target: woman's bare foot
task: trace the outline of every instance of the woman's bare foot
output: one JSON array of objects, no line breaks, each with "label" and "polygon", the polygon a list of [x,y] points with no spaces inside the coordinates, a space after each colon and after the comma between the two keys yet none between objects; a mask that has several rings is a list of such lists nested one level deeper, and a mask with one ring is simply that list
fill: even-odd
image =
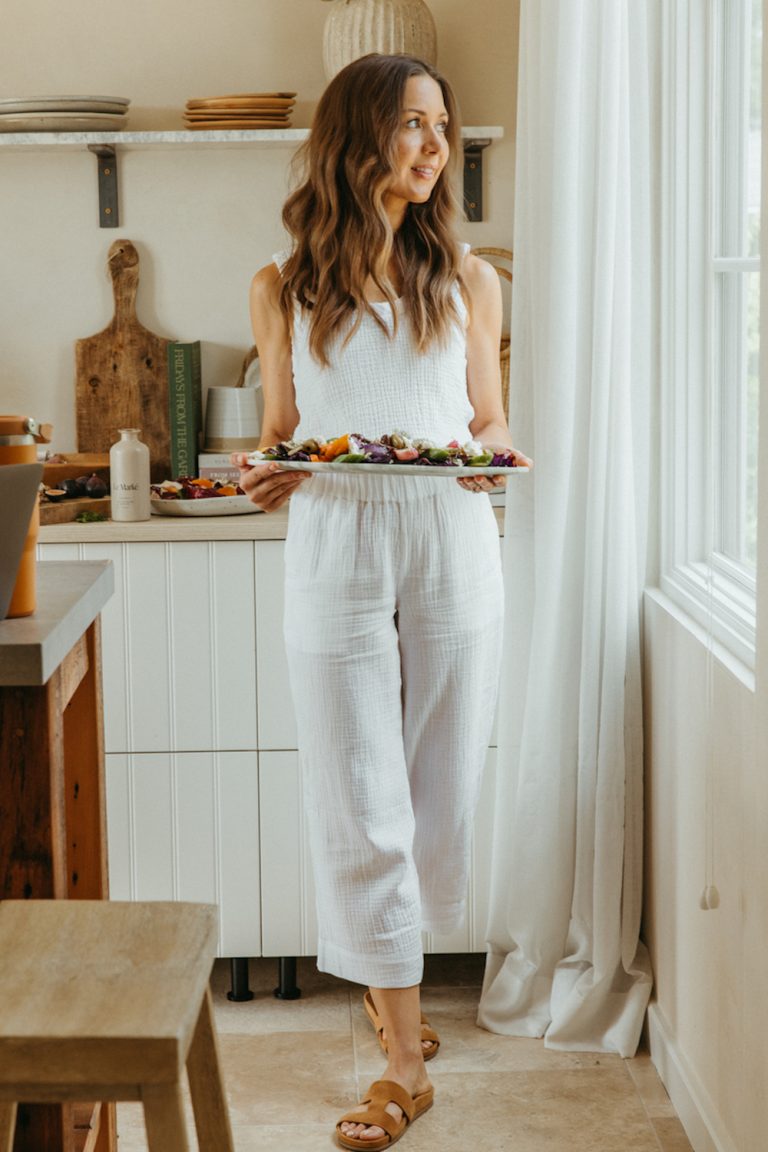
[{"label": "woman's bare foot", "polygon": [[[424,1047],[421,1037],[420,990],[417,985],[403,988],[370,988],[369,993],[378,1016],[388,1035],[388,1062],[382,1079],[393,1081],[404,1088],[412,1098],[431,1088],[424,1062]],[[345,1121],[339,1128],[342,1135],[362,1140],[374,1140],[387,1134],[380,1126]],[[402,1110],[393,1100],[384,1106],[398,1123],[403,1115]]]},{"label": "woman's bare foot", "polygon": [[[412,1061],[401,1061],[397,1064],[391,1059],[381,1079],[393,1081],[403,1086],[413,1098],[428,1090],[431,1084],[422,1060],[416,1059]],[[362,1140],[374,1140],[386,1135],[383,1129],[376,1125],[367,1126],[344,1121],[338,1128],[344,1136]],[[403,1115],[402,1109],[391,1100],[384,1108],[399,1122]]]}]

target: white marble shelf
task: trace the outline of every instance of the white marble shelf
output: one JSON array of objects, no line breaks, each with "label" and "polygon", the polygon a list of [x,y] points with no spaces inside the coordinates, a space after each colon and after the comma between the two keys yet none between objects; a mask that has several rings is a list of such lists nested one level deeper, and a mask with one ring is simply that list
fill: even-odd
[{"label": "white marble shelf", "polygon": [[[79,149],[93,145],[119,146],[123,149],[142,149],[156,147],[202,147],[206,146],[243,147],[254,144],[262,146],[282,146],[299,144],[309,136],[309,128],[281,128],[279,129],[202,131],[178,130],[133,132],[129,131],[105,132],[28,132],[0,133],[0,148],[11,150],[42,149]],[[504,130],[501,126],[466,126],[461,129],[462,140],[495,140],[503,138]]]},{"label": "white marble shelf", "polygon": [[[278,128],[276,129],[204,131],[187,130],[132,132],[0,132],[0,153],[88,150],[96,155],[99,193],[99,222],[102,227],[119,227],[118,192],[118,157],[125,152],[150,149],[227,149],[296,147],[309,136],[309,128]],[[465,126],[461,130],[464,152],[464,199],[469,221],[482,220],[482,150],[496,140],[503,138],[504,130],[502,126]]]}]

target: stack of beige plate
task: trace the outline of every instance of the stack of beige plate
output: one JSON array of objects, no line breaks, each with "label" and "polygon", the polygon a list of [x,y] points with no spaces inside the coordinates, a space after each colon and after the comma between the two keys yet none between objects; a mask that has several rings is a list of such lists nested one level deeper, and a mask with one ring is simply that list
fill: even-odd
[{"label": "stack of beige plate", "polygon": [[296,92],[272,92],[268,93],[254,93],[194,99],[189,100],[185,107],[184,119],[187,128],[204,130],[285,128],[290,127],[292,110],[295,103]]},{"label": "stack of beige plate", "polygon": [[121,97],[105,96],[40,96],[36,97],[10,97],[0,98],[0,132],[10,132],[99,131],[110,132],[122,129],[126,121],[130,99]]}]

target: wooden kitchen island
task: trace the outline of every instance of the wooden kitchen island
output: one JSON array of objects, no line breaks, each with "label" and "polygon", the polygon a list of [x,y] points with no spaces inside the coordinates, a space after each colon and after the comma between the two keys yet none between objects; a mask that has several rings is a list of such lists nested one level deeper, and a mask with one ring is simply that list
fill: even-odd
[{"label": "wooden kitchen island", "polygon": [[[100,899],[108,897],[100,638],[100,612],[114,591],[113,565],[107,560],[57,561],[38,564],[38,608],[31,617],[0,621],[0,897],[22,899]],[[20,1108],[13,1152],[113,1152],[116,1146],[114,1106],[31,1105]]]}]

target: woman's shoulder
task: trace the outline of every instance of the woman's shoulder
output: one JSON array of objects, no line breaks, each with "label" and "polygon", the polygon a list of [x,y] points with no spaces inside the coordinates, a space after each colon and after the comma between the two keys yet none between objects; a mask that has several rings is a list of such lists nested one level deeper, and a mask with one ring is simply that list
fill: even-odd
[{"label": "woman's shoulder", "polygon": [[467,247],[462,266],[461,273],[464,284],[471,297],[482,297],[490,293],[497,294],[500,290],[498,273],[491,263],[479,256],[472,254]]},{"label": "woman's shoulder", "polygon": [[279,305],[282,280],[281,268],[273,261],[256,271],[251,283],[251,298],[254,303],[274,305]]}]

